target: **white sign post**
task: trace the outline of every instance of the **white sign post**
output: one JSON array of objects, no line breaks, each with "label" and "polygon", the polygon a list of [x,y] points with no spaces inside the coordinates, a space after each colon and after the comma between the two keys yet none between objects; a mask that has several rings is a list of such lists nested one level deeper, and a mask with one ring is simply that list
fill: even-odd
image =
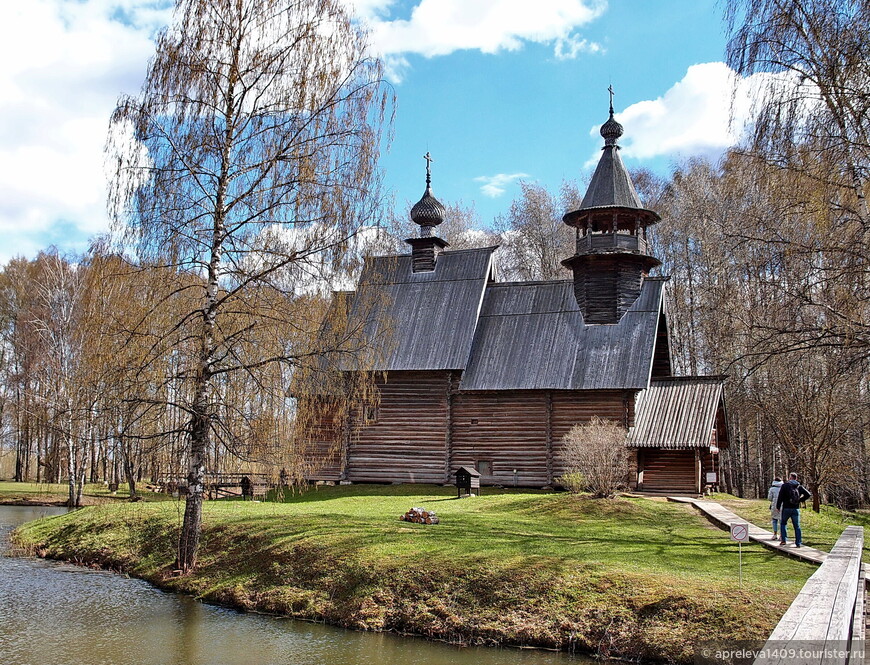
[{"label": "white sign post", "polygon": [[742,588],[742,543],[749,542],[749,523],[730,523],[730,536],[731,540],[737,541],[739,549],[739,587]]}]

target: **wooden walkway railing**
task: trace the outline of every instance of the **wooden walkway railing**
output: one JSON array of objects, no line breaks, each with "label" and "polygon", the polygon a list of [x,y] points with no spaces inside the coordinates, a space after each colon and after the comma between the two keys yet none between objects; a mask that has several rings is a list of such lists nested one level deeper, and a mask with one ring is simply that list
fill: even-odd
[{"label": "wooden walkway railing", "polygon": [[758,665],[798,665],[802,664],[849,665],[863,664],[865,631],[864,607],[865,583],[861,558],[864,538],[862,527],[848,526],[819,568],[808,580],[776,627],[754,662]]}]

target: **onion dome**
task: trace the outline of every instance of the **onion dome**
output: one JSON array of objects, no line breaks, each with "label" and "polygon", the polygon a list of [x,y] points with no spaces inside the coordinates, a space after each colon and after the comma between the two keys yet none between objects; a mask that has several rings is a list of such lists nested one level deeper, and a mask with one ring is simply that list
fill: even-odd
[{"label": "onion dome", "polygon": [[609,119],[601,126],[600,131],[601,136],[605,139],[605,145],[615,145],[617,141],[623,134],[624,130],[622,125],[614,119],[614,112],[611,105]]},{"label": "onion dome", "polygon": [[430,164],[432,160],[428,152],[423,158],[427,160],[426,183],[426,188],[423,196],[411,209],[410,216],[412,221],[421,226],[421,235],[426,236],[431,235],[431,229],[444,221],[446,211],[443,205],[432,195],[431,188],[431,179]]}]

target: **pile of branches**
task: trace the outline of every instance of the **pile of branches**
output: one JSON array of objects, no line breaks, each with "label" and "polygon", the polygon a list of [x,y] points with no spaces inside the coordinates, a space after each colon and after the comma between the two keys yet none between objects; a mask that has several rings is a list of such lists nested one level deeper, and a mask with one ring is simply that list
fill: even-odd
[{"label": "pile of branches", "polygon": [[428,511],[420,507],[412,507],[410,510],[400,516],[401,521],[411,522],[421,524],[439,524],[439,519],[434,511]]}]

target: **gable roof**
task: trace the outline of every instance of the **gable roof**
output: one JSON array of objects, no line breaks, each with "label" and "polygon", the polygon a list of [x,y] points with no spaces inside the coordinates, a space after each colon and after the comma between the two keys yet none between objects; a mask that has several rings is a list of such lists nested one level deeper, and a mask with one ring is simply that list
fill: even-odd
[{"label": "gable roof", "polygon": [[718,410],[724,408],[723,395],[723,382],[725,377],[719,376],[702,377],[692,376],[688,377],[668,377],[651,381],[649,388],[639,394],[636,406],[636,422],[629,434],[628,447],[691,448],[710,447]]},{"label": "gable roof", "polygon": [[439,253],[434,272],[413,272],[409,255],[367,258],[360,279],[360,293],[373,290],[378,294],[371,298],[355,297],[350,319],[365,320],[365,337],[372,342],[380,356],[373,369],[382,370],[428,370],[465,369],[469,356],[485,287],[493,272],[492,255],[496,247],[482,248]]},{"label": "gable roof", "polygon": [[646,278],[640,296],[617,324],[585,325],[574,295],[572,281],[502,283],[490,284],[487,288],[470,358],[460,384],[460,390],[562,389],[569,390],[605,389],[645,389],[649,384],[658,323],[662,305],[664,278]]}]

